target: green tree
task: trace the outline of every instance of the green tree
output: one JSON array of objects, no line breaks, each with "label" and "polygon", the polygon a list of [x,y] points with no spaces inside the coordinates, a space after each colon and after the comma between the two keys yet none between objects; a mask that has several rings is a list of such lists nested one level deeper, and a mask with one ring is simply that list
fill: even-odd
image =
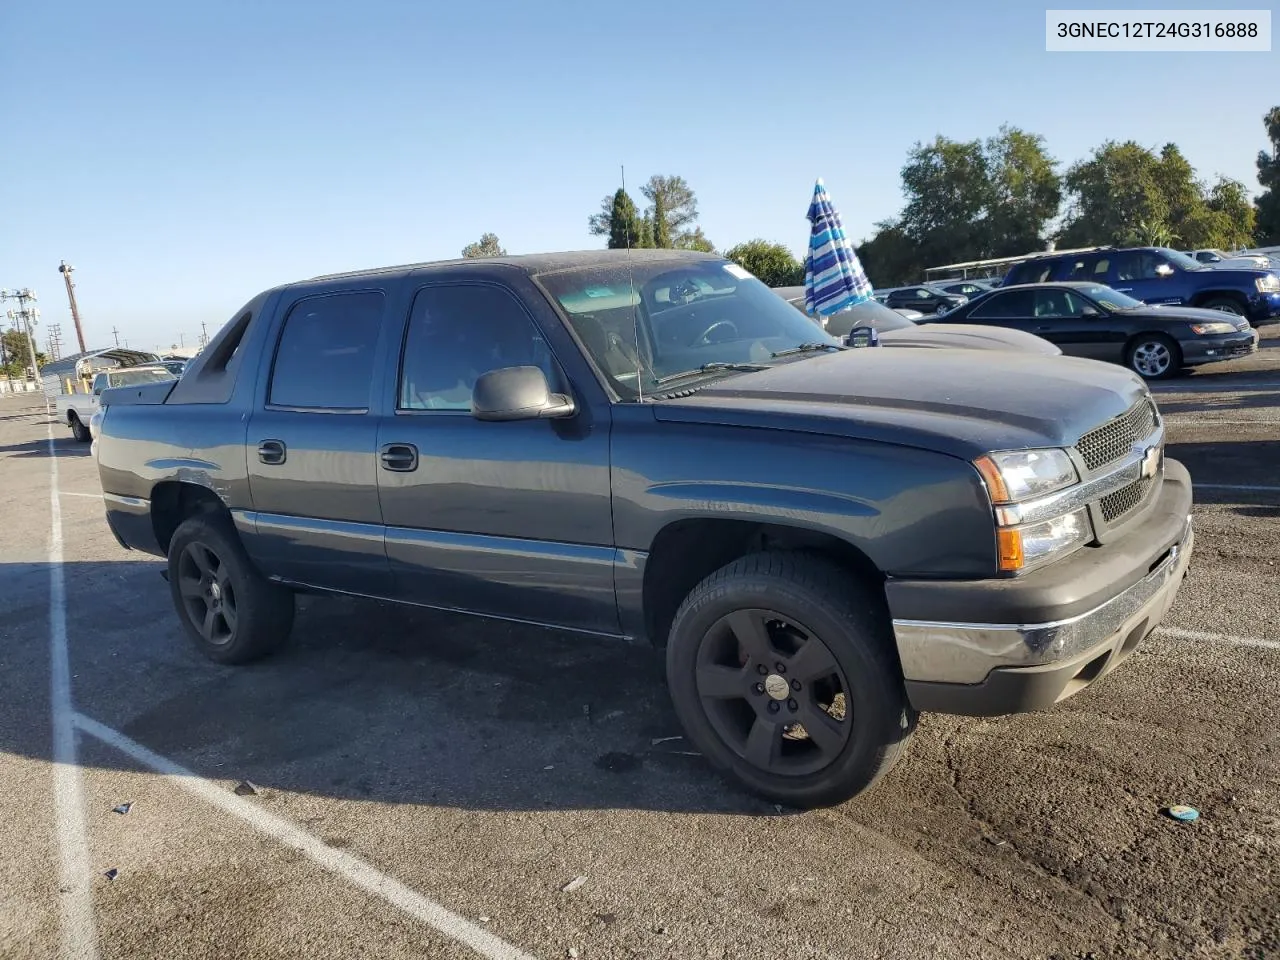
[{"label": "green tree", "polygon": [[589,230],[594,235],[607,236],[607,247],[613,249],[624,248],[629,244],[633,248],[652,246],[650,226],[640,215],[632,198],[622,187],[615,192],[602,198],[601,211],[588,217]]},{"label": "green tree", "polygon": [[958,142],[939,136],[929,145],[915,144],[901,172],[903,187],[907,200],[901,219],[902,231],[920,248],[922,260],[936,263],[981,258],[985,252],[986,226],[983,221],[993,197],[986,158],[980,141]]},{"label": "green tree", "polygon": [[480,258],[500,256],[505,256],[506,252],[500,245],[498,237],[494,233],[486,232],[481,236],[480,240],[467,245],[462,251],[462,257],[467,258]]},{"label": "green tree", "polygon": [[675,240],[674,246],[680,249],[694,250],[709,253],[715,253],[715,246],[704,234],[700,226],[691,231],[686,231]]},{"label": "green tree", "polygon": [[653,205],[648,216],[651,225],[653,246],[662,249],[673,247],[672,234],[666,208],[666,197],[664,193],[658,191],[653,198]]},{"label": "green tree", "polygon": [[770,287],[796,286],[804,283],[804,268],[787,247],[778,243],[771,243],[759,237],[736,245],[725,252],[725,256],[741,266]]},{"label": "green tree", "polygon": [[[0,375],[21,379],[30,368],[30,351],[26,334],[17,330],[9,330],[0,334],[3,344],[3,349],[0,353],[0,360],[7,358],[7,362],[0,371]],[[37,349],[36,360],[37,368],[47,362],[47,356]]]},{"label": "green tree", "polygon": [[920,259],[920,247],[905,232],[900,222],[895,219],[876,223],[877,233],[857,246],[857,255],[874,287],[882,287],[902,285],[918,280],[926,266]]},{"label": "green tree", "polygon": [[988,139],[983,146],[989,184],[988,206],[983,220],[984,234],[981,239],[981,256],[976,258],[1010,256],[1041,248],[1045,239],[1047,225],[1057,215],[1061,201],[1061,181],[1056,162],[1047,152],[1043,137],[1007,125],[1001,127],[997,136]]},{"label": "green tree", "polygon": [[696,229],[698,214],[696,195],[683,178],[675,175],[653,175],[641,188],[641,192],[649,202],[645,215],[652,225],[654,247],[671,248],[701,232]]},{"label": "green tree", "polygon": [[1206,206],[1216,220],[1217,237],[1220,242],[1214,245],[1230,250],[1246,247],[1253,243],[1257,227],[1257,215],[1244,183],[1230,178],[1220,177],[1209,190]]},{"label": "green tree", "polygon": [[1280,244],[1280,106],[1272,108],[1263,118],[1271,148],[1270,152],[1263,150],[1259,152],[1256,162],[1259,183],[1264,191],[1255,199],[1256,221],[1256,240],[1259,245],[1268,246]]},{"label": "green tree", "polygon": [[1069,198],[1066,222],[1059,236],[1060,245],[1066,247],[1132,243],[1132,235],[1138,224],[1167,226],[1169,207],[1162,191],[1160,161],[1150,150],[1132,141],[1121,143],[1106,141],[1087,159],[1079,161],[1068,169],[1064,181]]}]

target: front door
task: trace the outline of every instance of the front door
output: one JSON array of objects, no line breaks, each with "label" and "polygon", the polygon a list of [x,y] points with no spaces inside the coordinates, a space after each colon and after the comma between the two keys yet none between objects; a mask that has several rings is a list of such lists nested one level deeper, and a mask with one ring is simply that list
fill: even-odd
[{"label": "front door", "polygon": [[428,605],[608,634],[620,633],[615,597],[608,422],[596,422],[578,395],[579,414],[563,420],[481,421],[470,416],[471,391],[479,375],[501,367],[531,365],[541,367],[555,392],[573,392],[544,337],[520,299],[503,285],[440,278],[415,292],[405,336],[394,412],[382,419],[377,442],[384,460],[378,472],[387,548],[397,598]]},{"label": "front door", "polygon": [[258,537],[252,538],[251,555],[272,575],[299,585],[384,597],[390,592],[390,574],[383,543],[378,486],[376,393],[386,361],[381,359],[390,291],[375,286],[371,289],[337,290],[286,303],[267,356],[247,434],[248,475]]},{"label": "front door", "polygon": [[[1126,339],[1125,330],[1109,313],[1103,313],[1072,290],[1058,287],[1035,289],[1033,295],[1033,323],[1026,328],[1031,332],[1054,343],[1067,355],[1116,362],[1121,360]],[[1086,304],[1098,312],[1086,316]]]}]

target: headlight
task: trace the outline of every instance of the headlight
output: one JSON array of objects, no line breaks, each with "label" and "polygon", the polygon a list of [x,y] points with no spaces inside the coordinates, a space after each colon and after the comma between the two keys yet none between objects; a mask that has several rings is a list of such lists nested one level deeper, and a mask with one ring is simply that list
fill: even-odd
[{"label": "headlight", "polygon": [[1193,332],[1198,335],[1205,335],[1225,334],[1237,332],[1234,324],[1223,322],[1206,322],[1204,323],[1192,323],[1190,326]]},{"label": "headlight", "polygon": [[1255,285],[1259,293],[1273,293],[1280,292],[1280,277],[1273,273],[1269,273],[1261,277],[1255,279]]},{"label": "headlight", "polygon": [[986,482],[994,503],[1017,502],[1053,492],[1078,482],[1079,476],[1073,463],[1066,451],[1058,448],[993,453],[976,461],[975,465]]},{"label": "headlight", "polygon": [[985,482],[992,502],[996,531],[998,569],[1006,573],[1021,572],[1067,554],[1092,539],[1092,530],[1086,508],[1079,508],[1042,520],[1019,524],[1020,515],[1024,515],[1017,506],[1055,493],[1077,484],[1080,478],[1073,461],[1065,450],[1057,447],[992,453],[973,462]]},{"label": "headlight", "polygon": [[997,537],[999,568],[1004,572],[1024,571],[1052,558],[1059,557],[1087,542],[1092,536],[1086,510],[1082,508],[1074,512],[1047,520],[1021,526],[997,529]]}]

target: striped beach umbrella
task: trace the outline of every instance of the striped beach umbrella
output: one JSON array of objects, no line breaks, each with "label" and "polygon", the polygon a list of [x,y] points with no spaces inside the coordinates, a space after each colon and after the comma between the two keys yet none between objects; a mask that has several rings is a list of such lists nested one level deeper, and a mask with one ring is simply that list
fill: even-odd
[{"label": "striped beach umbrella", "polygon": [[821,178],[817,178],[807,217],[811,223],[810,241],[805,263],[805,308],[807,313],[827,316],[869,299],[872,292],[871,284],[844,232],[839,216],[832,203]]}]

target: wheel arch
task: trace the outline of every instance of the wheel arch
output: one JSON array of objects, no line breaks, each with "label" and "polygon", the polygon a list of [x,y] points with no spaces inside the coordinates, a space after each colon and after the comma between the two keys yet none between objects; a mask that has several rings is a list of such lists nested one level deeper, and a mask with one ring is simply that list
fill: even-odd
[{"label": "wheel arch", "polygon": [[1247,314],[1248,306],[1248,298],[1239,291],[1231,289],[1212,289],[1198,292],[1191,298],[1191,306],[1199,307],[1212,300],[1221,299],[1231,300],[1242,308]]},{"label": "wheel arch", "polygon": [[161,481],[153,487],[151,493],[151,518],[156,542],[166,555],[174,533],[181,524],[192,516],[202,513],[225,516],[229,523],[232,519],[232,514],[218,494],[208,487],[187,481]]},{"label": "wheel arch", "polygon": [[822,530],[739,519],[709,518],[686,518],[673,521],[661,529],[654,539],[645,562],[642,592],[643,622],[647,638],[656,647],[664,647],[677,609],[692,589],[709,574],[741,557],[763,551],[796,551],[818,555],[848,571],[872,587],[882,596],[885,575],[862,549],[845,539]]}]

